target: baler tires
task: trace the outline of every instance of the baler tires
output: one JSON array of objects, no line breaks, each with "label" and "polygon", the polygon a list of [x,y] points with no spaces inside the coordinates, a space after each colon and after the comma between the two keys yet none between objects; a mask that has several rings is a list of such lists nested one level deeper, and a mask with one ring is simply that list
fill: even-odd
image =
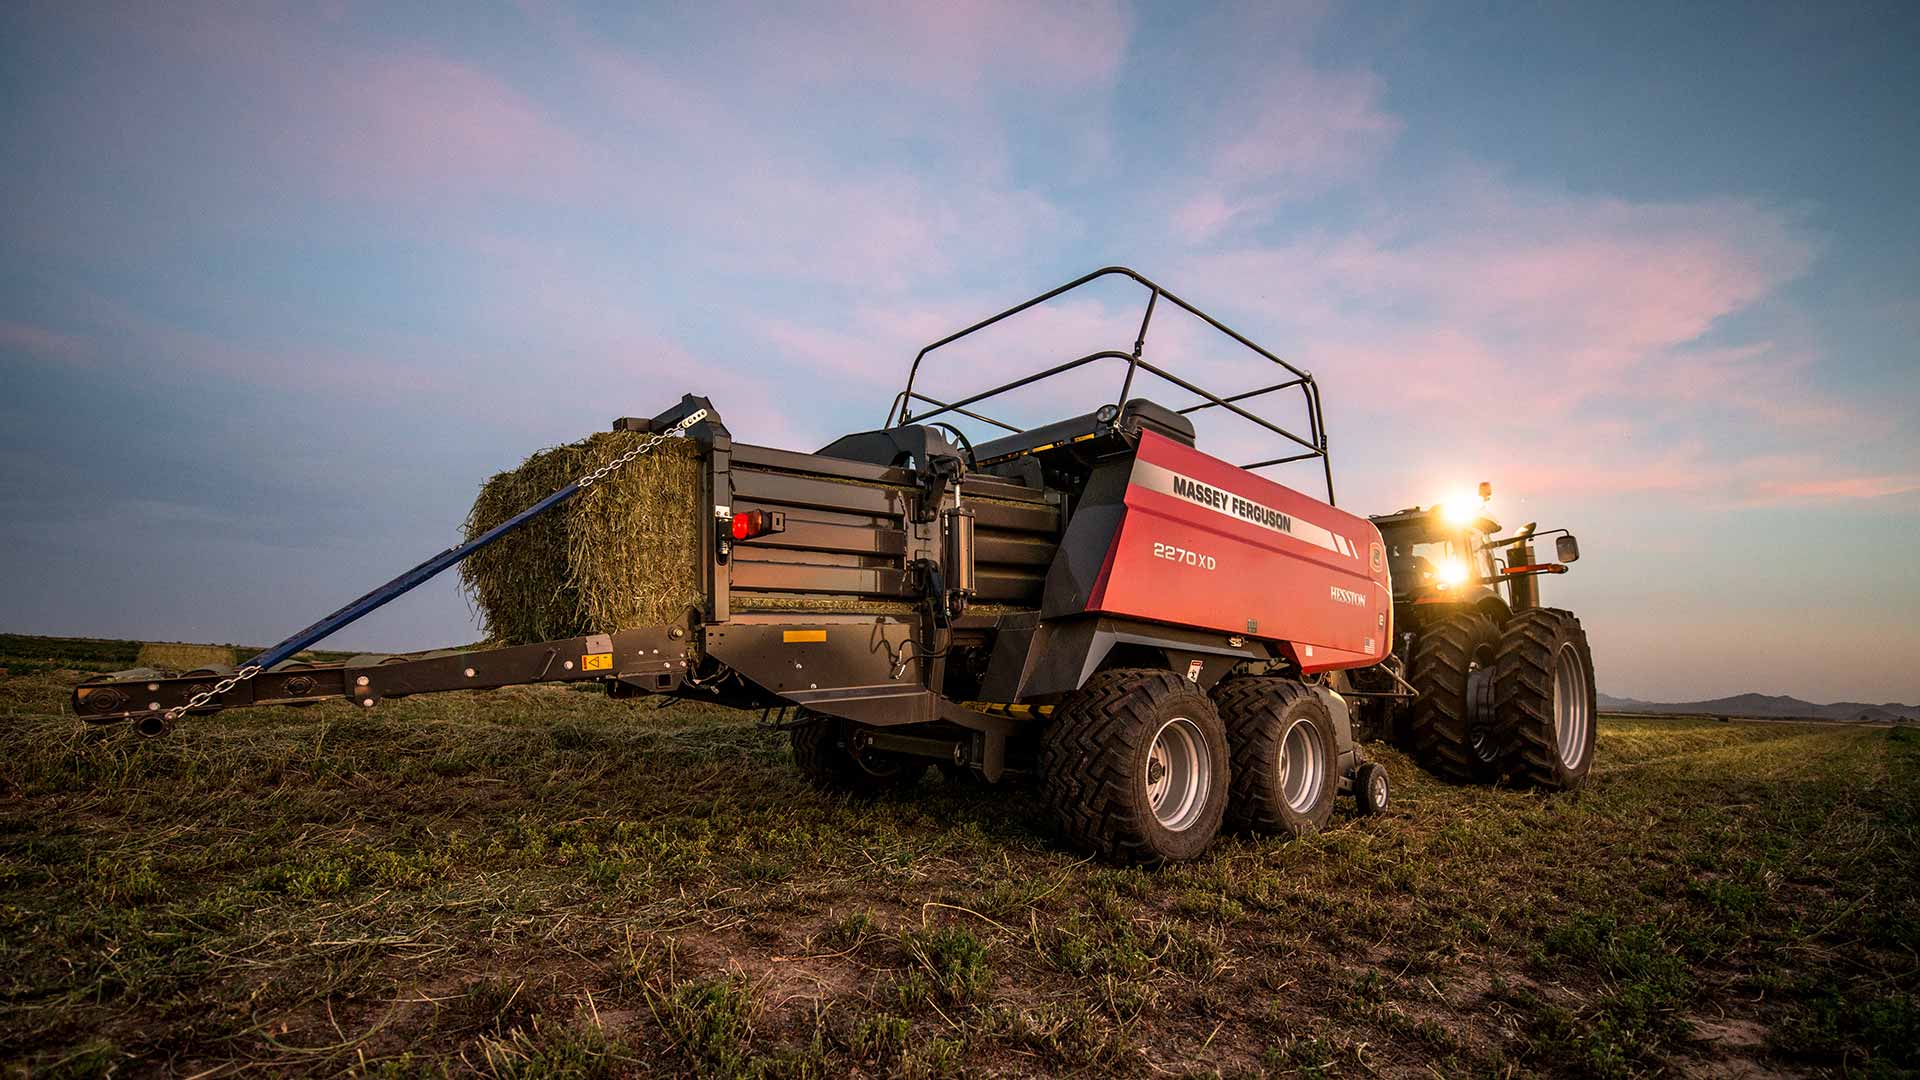
[{"label": "baler tires", "polygon": [[1153,864],[1191,859],[1201,854],[1217,834],[1228,802],[1229,764],[1227,733],[1212,701],[1201,690],[1170,672],[1156,669],[1115,669],[1097,673],[1056,710],[1041,739],[1042,797],[1069,843],[1116,863]]},{"label": "baler tires", "polygon": [[1573,790],[1584,784],[1593,759],[1597,706],[1593,664],[1589,643],[1577,617],[1564,609],[1542,608],[1519,612],[1506,625],[1496,666],[1494,698],[1505,750],[1501,767],[1516,784],[1551,790]]},{"label": "baler tires", "polygon": [[1232,782],[1226,821],[1235,828],[1295,838],[1320,831],[1331,818],[1338,787],[1338,749],[1331,717],[1322,700],[1310,687],[1290,679],[1253,677],[1228,680],[1215,690],[1215,700],[1227,727],[1232,763]]},{"label": "baler tires", "polygon": [[1411,755],[1433,774],[1453,782],[1490,783],[1498,779],[1503,747],[1494,720],[1476,715],[1474,693],[1492,694],[1493,670],[1501,647],[1502,633],[1492,619],[1482,613],[1462,611],[1434,620],[1417,631],[1408,678],[1418,693],[1412,704],[1409,732]]},{"label": "baler tires", "polygon": [[857,755],[848,748],[848,723],[833,717],[817,715],[790,730],[790,743],[796,766],[811,785],[824,792],[869,796],[912,785],[924,775],[927,762],[921,759],[872,751]]}]

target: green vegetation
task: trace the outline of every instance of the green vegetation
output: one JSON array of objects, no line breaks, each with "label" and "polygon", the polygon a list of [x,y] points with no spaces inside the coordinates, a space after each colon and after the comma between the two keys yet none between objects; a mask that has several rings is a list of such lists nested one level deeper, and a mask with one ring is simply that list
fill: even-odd
[{"label": "green vegetation", "polygon": [[[1441,784],[1382,749],[1398,798],[1389,816],[1361,820],[1345,798],[1329,832],[1295,844],[1229,837],[1198,863],[1150,872],[1089,863],[1052,842],[1029,789],[942,783],[933,773],[916,796],[860,804],[811,794],[752,718],[552,688],[237,713],[194,721],[153,742],[60,715],[74,672],[16,667],[0,688],[10,745],[0,776],[0,1062],[56,1076],[254,1067],[296,1073],[783,1076],[1012,1074],[1641,1075],[1711,1063],[1884,1076],[1920,1069],[1920,731],[1610,718],[1601,725],[1599,771],[1588,791],[1564,798]],[[69,656],[6,638],[0,650],[78,669],[121,666],[106,647]]]},{"label": "green vegetation", "polygon": [[[261,653],[266,647],[228,644],[217,646],[147,643],[131,640],[58,637],[0,634],[0,668],[15,676],[43,672],[72,672],[105,673],[149,665],[187,669],[226,659],[227,652],[244,659]],[[297,654],[303,660],[330,661],[348,659],[354,652],[310,650]],[[216,657],[212,650],[226,650]]]}]

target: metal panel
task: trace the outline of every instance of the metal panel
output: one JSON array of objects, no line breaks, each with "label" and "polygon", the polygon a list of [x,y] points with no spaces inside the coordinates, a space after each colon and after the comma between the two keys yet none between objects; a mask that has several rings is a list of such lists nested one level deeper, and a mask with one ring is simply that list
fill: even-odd
[{"label": "metal panel", "polygon": [[[770,534],[736,544],[737,557],[760,557],[756,553],[763,549],[791,549],[879,556],[904,556],[907,548],[906,535],[903,530],[864,525],[842,524],[808,520],[789,514],[784,532]],[[742,509],[758,508],[743,505]]]},{"label": "metal panel", "polygon": [[1044,584],[1044,572],[1025,574],[983,568],[977,572],[977,599],[986,602],[998,602],[1031,603],[1037,606]]},{"label": "metal panel", "polygon": [[1002,535],[989,535],[982,531],[976,531],[975,552],[976,561],[982,565],[995,564],[1044,567],[1050,564],[1057,549],[1057,543]]},{"label": "metal panel", "polygon": [[734,588],[751,590],[838,593],[891,597],[906,596],[904,572],[890,568],[860,568],[799,563],[774,563],[743,559],[733,561],[732,581]]},{"label": "metal panel", "polygon": [[998,529],[1051,535],[1056,535],[1059,529],[1060,515],[1056,508],[1042,505],[1020,506],[975,500],[965,500],[965,504],[976,512],[976,528],[981,530]]},{"label": "metal panel", "polygon": [[801,453],[754,445],[738,444],[734,447],[735,460],[743,467],[750,469],[775,469],[807,475],[830,475],[871,482],[902,486],[912,485],[915,481],[914,474],[906,470],[814,454]]},{"label": "metal panel", "polygon": [[736,462],[733,472],[733,488],[736,498],[784,506],[809,506],[895,516],[903,514],[907,507],[907,494],[897,489],[877,487],[742,469]]}]

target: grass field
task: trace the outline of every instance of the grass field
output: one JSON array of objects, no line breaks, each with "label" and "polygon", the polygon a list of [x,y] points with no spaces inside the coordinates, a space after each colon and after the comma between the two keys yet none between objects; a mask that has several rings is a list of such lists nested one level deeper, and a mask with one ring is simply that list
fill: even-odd
[{"label": "grass field", "polygon": [[812,794],[787,767],[784,743],[739,716],[548,689],[241,713],[189,722],[159,742],[84,727],[60,712],[75,673],[48,663],[0,680],[8,749],[0,768],[0,1059],[19,1072],[213,1075],[246,1067],[305,1073],[591,1075],[685,1072],[735,1076],[1027,1074],[1428,1075],[1897,1073],[1920,1069],[1919,730],[1608,718],[1591,787],[1567,798],[1444,785],[1382,748],[1399,800],[1388,816],[1360,820],[1345,800],[1330,832],[1296,844],[1228,837],[1201,862],[1152,872],[1091,865],[1053,843],[1028,791],[927,781],[918,798],[859,804]]}]

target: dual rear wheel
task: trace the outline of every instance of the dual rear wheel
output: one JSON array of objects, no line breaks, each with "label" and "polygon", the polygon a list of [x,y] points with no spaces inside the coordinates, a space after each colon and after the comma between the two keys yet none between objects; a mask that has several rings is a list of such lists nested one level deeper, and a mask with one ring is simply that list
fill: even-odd
[{"label": "dual rear wheel", "polygon": [[1430,622],[1419,631],[1408,676],[1417,692],[1407,739],[1414,757],[1435,774],[1454,781],[1491,783],[1504,777],[1522,785],[1554,790],[1569,790],[1582,786],[1590,770],[1595,732],[1596,701],[1591,652],[1578,618],[1564,609],[1542,608],[1516,612],[1503,626],[1480,612],[1461,611]]},{"label": "dual rear wheel", "polygon": [[[1196,858],[1211,842],[1222,825],[1292,838],[1319,830],[1329,821],[1338,787],[1339,761],[1332,720],[1317,694],[1303,684],[1269,677],[1226,681],[1210,696],[1171,672],[1151,668],[1099,672],[1058,710],[1042,736],[1042,796],[1071,844],[1117,862],[1158,863]],[[1384,806],[1384,773],[1377,778]]]},{"label": "dual rear wheel", "polygon": [[[1118,669],[1098,673],[1058,708],[1040,738],[1041,797],[1070,843],[1117,863],[1153,864],[1191,859],[1203,853],[1224,824],[1239,830],[1288,837],[1306,836],[1327,826],[1340,785],[1341,765],[1333,720],[1319,694],[1304,684],[1275,677],[1230,678],[1210,694],[1166,669]],[[913,784],[926,769],[925,760],[856,747],[853,724],[816,714],[791,731],[794,759],[811,782],[824,790],[871,795]],[[1386,806],[1387,782],[1379,765],[1367,765],[1355,777],[1362,810],[1376,813]]]}]

